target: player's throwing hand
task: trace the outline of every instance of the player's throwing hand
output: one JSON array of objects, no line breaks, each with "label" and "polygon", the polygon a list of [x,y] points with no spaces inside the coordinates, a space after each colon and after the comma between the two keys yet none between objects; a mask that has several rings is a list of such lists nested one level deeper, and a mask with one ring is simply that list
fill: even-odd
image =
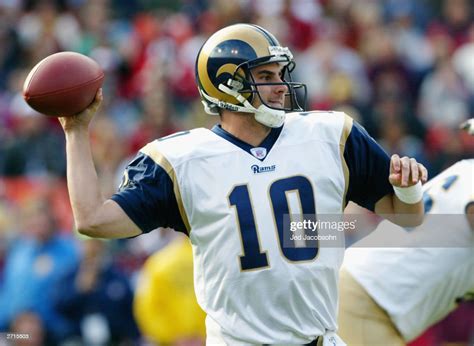
[{"label": "player's throwing hand", "polygon": [[97,92],[94,101],[83,111],[73,116],[61,117],[58,118],[59,121],[64,130],[67,131],[78,128],[83,128],[87,129],[88,126],[93,117],[98,110],[101,104],[103,99],[102,92],[102,87]]}]

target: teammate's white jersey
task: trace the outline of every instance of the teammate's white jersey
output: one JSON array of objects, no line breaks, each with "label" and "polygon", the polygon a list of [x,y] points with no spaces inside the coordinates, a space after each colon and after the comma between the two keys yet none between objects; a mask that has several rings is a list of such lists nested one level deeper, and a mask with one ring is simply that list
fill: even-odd
[{"label": "teammate's white jersey", "polygon": [[[222,338],[229,344],[244,343],[283,343],[298,344],[307,343],[330,331],[336,331],[337,292],[338,272],[343,259],[344,246],[291,248],[284,246],[283,217],[288,214],[341,214],[347,197],[371,209],[378,199],[390,191],[391,187],[387,183],[389,159],[363,130],[344,113],[288,114],[284,127],[272,130],[260,147],[252,148],[218,127],[212,130],[198,129],[177,134],[151,143],[141,150],[141,155],[128,167],[121,191],[112,197],[145,232],[159,225],[187,229],[193,248],[195,284],[197,299]],[[357,187],[369,179],[379,186],[373,193],[361,195]],[[170,196],[175,197],[177,208],[169,207],[174,202]],[[162,197],[163,190],[168,190],[168,197]],[[163,219],[163,210],[171,215]],[[349,173],[352,180],[349,186]]]},{"label": "teammate's white jersey", "polygon": [[[363,248],[355,247],[347,250],[343,266],[366,290],[371,297],[389,314],[394,324],[407,342],[413,340],[433,324],[443,318],[456,307],[456,299],[464,296],[467,292],[474,291],[474,234],[464,214],[467,204],[474,202],[474,159],[458,162],[424,185],[425,197],[425,208],[428,214],[441,214],[446,215],[444,223],[441,215],[432,217],[434,221],[439,220],[439,229],[427,228],[422,225],[409,233],[394,225],[387,225],[388,221],[384,221],[371,235],[360,242],[368,242],[371,237],[380,235],[380,232],[400,232],[400,237],[404,237],[408,246],[403,248]],[[457,247],[439,247],[430,237],[440,231],[456,238]],[[434,246],[419,248],[423,243],[423,237]],[[409,245],[415,233],[417,245]]]}]

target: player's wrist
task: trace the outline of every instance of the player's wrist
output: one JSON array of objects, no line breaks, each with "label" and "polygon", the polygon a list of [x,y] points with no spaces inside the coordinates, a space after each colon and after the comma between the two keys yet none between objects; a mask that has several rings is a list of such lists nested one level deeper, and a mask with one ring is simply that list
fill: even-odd
[{"label": "player's wrist", "polygon": [[408,187],[401,187],[393,186],[394,192],[398,199],[404,203],[409,204],[415,204],[421,201],[423,197],[423,194],[421,181],[418,181],[415,185]]},{"label": "player's wrist", "polygon": [[80,142],[89,141],[90,137],[89,129],[86,127],[66,127],[62,130],[64,130],[66,142],[73,143]]}]

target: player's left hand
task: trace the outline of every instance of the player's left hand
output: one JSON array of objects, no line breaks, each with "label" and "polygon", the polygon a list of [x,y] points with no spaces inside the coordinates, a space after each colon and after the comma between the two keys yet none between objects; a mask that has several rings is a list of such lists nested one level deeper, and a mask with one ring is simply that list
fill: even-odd
[{"label": "player's left hand", "polygon": [[424,184],[428,178],[428,173],[426,168],[421,164],[416,161],[416,159],[407,157],[406,156],[401,158],[397,154],[391,155],[390,168],[389,181],[393,186],[400,187],[407,187],[412,186],[416,184],[420,181]]}]

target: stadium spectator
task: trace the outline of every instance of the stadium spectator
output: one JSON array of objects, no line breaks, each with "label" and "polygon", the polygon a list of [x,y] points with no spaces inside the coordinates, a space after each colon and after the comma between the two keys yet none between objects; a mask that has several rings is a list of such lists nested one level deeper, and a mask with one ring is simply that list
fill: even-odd
[{"label": "stadium spectator", "polygon": [[23,206],[20,214],[21,228],[21,233],[16,236],[8,250],[5,261],[5,266],[3,277],[0,281],[0,330],[7,330],[11,322],[21,313],[25,311],[34,311],[39,317],[45,328],[47,339],[56,342],[60,340],[69,327],[67,322],[55,311],[50,295],[52,292],[51,288],[57,279],[76,264],[78,259],[77,249],[74,241],[70,236],[64,235],[57,229],[53,215],[47,200],[34,199]]},{"label": "stadium spectator", "polygon": [[36,313],[32,311],[25,311],[18,314],[12,322],[8,332],[14,334],[14,338],[8,339],[16,346],[43,346],[47,344],[46,333],[43,322],[40,316]]},{"label": "stadium spectator", "polygon": [[64,153],[64,139],[57,135],[59,134],[56,127],[56,132],[49,124],[48,119],[29,108],[19,93],[12,100],[11,108],[12,121],[14,122],[13,133],[9,138],[5,144],[4,151],[3,164],[0,168],[0,175],[8,177],[20,176],[37,177],[44,177],[49,176],[64,177],[66,164],[63,157]]},{"label": "stadium spectator", "polygon": [[89,239],[81,241],[81,255],[78,265],[60,278],[54,288],[53,304],[58,313],[71,324],[72,328],[65,338],[65,342],[76,342],[93,345],[108,345],[112,344],[129,345],[137,344],[139,337],[138,330],[132,315],[132,291],[127,277],[113,265],[108,257],[105,243],[97,239]]},{"label": "stadium spectator", "polygon": [[203,345],[205,340],[205,314],[199,306],[194,293],[192,249],[188,240],[183,235],[175,236],[173,241],[147,259],[139,275],[134,300],[134,315],[145,339],[149,340],[158,345]]}]

